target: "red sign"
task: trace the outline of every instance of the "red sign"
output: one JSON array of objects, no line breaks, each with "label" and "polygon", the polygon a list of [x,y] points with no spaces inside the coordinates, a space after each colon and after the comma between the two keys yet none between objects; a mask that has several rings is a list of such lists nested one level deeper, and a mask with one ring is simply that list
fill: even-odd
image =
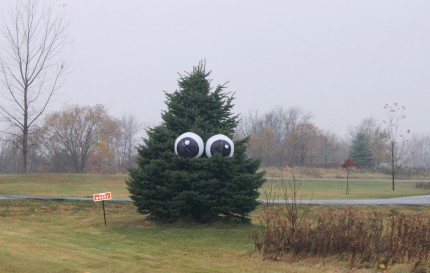
[{"label": "red sign", "polygon": [[106,193],[101,193],[93,194],[93,198],[94,202],[106,200],[108,200],[112,199],[112,197],[111,192],[104,192]]}]

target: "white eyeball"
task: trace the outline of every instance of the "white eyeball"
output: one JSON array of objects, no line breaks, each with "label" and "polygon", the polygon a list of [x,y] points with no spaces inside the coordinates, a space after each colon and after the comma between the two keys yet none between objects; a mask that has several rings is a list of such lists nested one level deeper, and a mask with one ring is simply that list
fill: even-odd
[{"label": "white eyeball", "polygon": [[204,148],[204,144],[202,138],[198,135],[194,133],[190,132],[186,132],[179,136],[175,141],[174,149],[176,154],[180,156],[193,158],[192,157],[196,158],[200,157],[203,153]]},{"label": "white eyeball", "polygon": [[207,140],[205,148],[205,152],[207,157],[210,157],[216,154],[216,153],[220,153],[223,157],[232,157],[234,153],[234,145],[232,140],[228,137],[222,134],[218,134],[211,137]]}]

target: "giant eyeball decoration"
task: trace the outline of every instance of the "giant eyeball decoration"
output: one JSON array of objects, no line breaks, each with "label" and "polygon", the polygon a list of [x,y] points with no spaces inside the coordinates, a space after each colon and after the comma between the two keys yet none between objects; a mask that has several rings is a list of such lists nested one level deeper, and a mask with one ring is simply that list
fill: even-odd
[{"label": "giant eyeball decoration", "polygon": [[211,137],[207,140],[205,148],[205,152],[207,157],[210,157],[216,154],[216,153],[220,153],[223,157],[232,157],[234,153],[234,145],[232,140],[228,137],[222,134],[218,134]]},{"label": "giant eyeball decoration", "polygon": [[196,158],[200,157],[203,153],[204,148],[204,144],[202,138],[198,135],[194,133],[190,132],[186,132],[179,136],[175,141],[174,149],[176,154],[180,156],[193,158],[192,157]]}]

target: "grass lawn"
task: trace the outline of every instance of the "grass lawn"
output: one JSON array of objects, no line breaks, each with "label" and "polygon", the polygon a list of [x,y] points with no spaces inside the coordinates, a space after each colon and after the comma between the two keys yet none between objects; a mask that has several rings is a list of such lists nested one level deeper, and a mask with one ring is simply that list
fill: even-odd
[{"label": "grass lawn", "polygon": [[[259,253],[254,253],[249,235],[254,228],[258,228],[258,211],[252,215],[254,224],[210,224],[204,225],[195,223],[159,224],[146,220],[143,216],[135,212],[135,208],[130,202],[105,202],[107,215],[107,226],[104,226],[101,203],[80,201],[69,201],[1,200],[0,206],[0,272],[10,273],[37,272],[157,272],[183,273],[188,272],[217,272],[221,273],[254,272],[286,272],[291,273],[344,272],[364,273],[369,272],[382,272],[373,268],[349,269],[349,263],[336,257],[314,258],[297,261],[284,261],[280,262],[264,261]],[[427,215],[430,211],[430,207],[395,207],[405,212],[421,210]],[[410,269],[412,265],[394,265],[391,272],[409,272],[402,269]],[[393,207],[360,207],[365,210],[381,209],[385,211]]]},{"label": "grass lawn", "polygon": [[[2,200],[0,206],[0,272],[89,272],[93,273],[100,272],[220,272],[341,272],[347,269],[348,263],[335,260],[328,264],[321,259],[303,263],[286,263],[263,261],[260,255],[256,253],[249,255],[251,244],[249,234],[254,225],[238,224],[225,225],[221,224],[204,225],[192,223],[183,223],[168,225],[159,225],[145,220],[143,216],[135,212],[134,206],[127,202],[106,202],[107,226],[103,224],[102,208],[100,203],[77,201],[64,202],[46,201]],[[365,270],[355,272],[371,272]]]},{"label": "grass lawn", "polygon": [[[125,182],[127,175],[90,174],[27,174],[25,175],[0,175],[0,194],[15,195],[51,196],[66,197],[91,197],[95,193],[111,191],[113,197],[128,197],[129,193],[126,187]],[[396,181],[396,191],[391,191],[391,180],[363,179],[353,179],[349,180],[350,194],[345,196],[346,184],[346,180],[340,179],[324,179],[300,178],[296,180],[301,183],[300,196],[303,199],[351,199],[374,198],[384,198],[430,194],[430,190],[420,189],[415,189],[415,182],[407,181]],[[264,190],[268,185],[272,184],[272,196],[277,197],[281,194],[280,180],[269,180],[265,187],[259,191],[263,194],[259,197],[265,200]],[[283,181],[291,181],[291,179],[286,179]]]},{"label": "grass lawn", "polygon": [[128,197],[129,194],[125,183],[126,175],[96,174],[58,174],[51,173],[47,174],[36,174],[14,175],[0,175],[0,194],[11,195],[26,195],[43,196],[74,197],[91,197],[95,193],[106,192],[111,191],[113,197]]},{"label": "grass lawn", "polygon": [[[350,194],[346,195],[346,180],[338,179],[305,179],[296,179],[297,185],[300,185],[299,196],[302,199],[311,199],[315,200],[320,199],[367,199],[388,198],[404,196],[426,195],[430,193],[430,189],[419,189],[415,187],[416,183],[411,181],[396,181],[395,184],[396,190],[392,191],[391,181],[387,180],[357,179],[349,180],[349,184]],[[260,198],[265,199],[265,192],[272,192],[273,199],[283,199],[282,195],[284,186],[294,182],[290,179],[285,179],[283,180],[269,180],[262,188]]]},{"label": "grass lawn", "polygon": [[[147,220],[136,212],[136,208],[130,202],[106,202],[107,226],[104,226],[101,203],[73,201],[0,200],[0,272],[169,272],[294,272],[298,273],[335,272],[376,272],[375,269],[357,269],[349,270],[347,261],[341,261],[337,258],[317,258],[303,261],[287,262],[278,262],[264,261],[258,253],[252,253],[252,243],[248,236],[254,228],[258,228],[258,211],[252,214],[253,224],[218,224],[204,225],[193,223],[182,223],[167,225],[156,224]],[[0,194],[21,194],[51,196],[91,196],[93,193],[111,191],[114,197],[127,197],[128,193],[125,183],[126,175],[65,174],[33,174],[29,175],[0,175]],[[299,195],[306,199],[311,195],[313,199],[340,198],[388,197],[402,195],[428,194],[428,191],[415,189],[413,182],[399,182],[394,194],[391,190],[389,181],[367,180],[363,181],[355,180],[350,182],[351,196],[344,196],[345,180],[324,180],[300,179],[302,185]],[[421,210],[428,216],[430,207],[411,207],[403,209],[414,211]],[[370,206],[362,209],[392,209],[386,207]],[[274,180],[274,187],[279,184],[279,180]]]}]

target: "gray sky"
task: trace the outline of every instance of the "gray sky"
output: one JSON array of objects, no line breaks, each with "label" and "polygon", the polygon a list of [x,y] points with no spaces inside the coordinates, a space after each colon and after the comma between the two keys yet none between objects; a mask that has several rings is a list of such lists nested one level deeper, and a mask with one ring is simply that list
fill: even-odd
[{"label": "gray sky", "polygon": [[[201,59],[206,59],[207,69],[212,71],[213,85],[229,81],[227,90],[236,93],[235,112],[246,114],[250,111],[266,112],[277,106],[285,107],[298,106],[314,115],[313,121],[320,129],[332,131],[343,137],[350,126],[355,126],[364,118],[373,117],[381,122],[386,115],[384,105],[396,102],[407,107],[405,125],[415,133],[430,133],[430,7],[430,1],[364,0],[359,1],[347,0],[330,1],[282,0],[223,0],[211,1],[193,0],[172,1],[156,0],[56,0],[57,9],[62,9],[70,21],[70,71],[51,109],[66,103],[93,105],[99,103],[107,106],[111,115],[133,114],[141,120],[153,124],[161,120],[161,110],[165,108],[163,90],[171,92],[177,89],[178,72],[190,71]],[[2,0],[1,8],[15,0]]]}]

